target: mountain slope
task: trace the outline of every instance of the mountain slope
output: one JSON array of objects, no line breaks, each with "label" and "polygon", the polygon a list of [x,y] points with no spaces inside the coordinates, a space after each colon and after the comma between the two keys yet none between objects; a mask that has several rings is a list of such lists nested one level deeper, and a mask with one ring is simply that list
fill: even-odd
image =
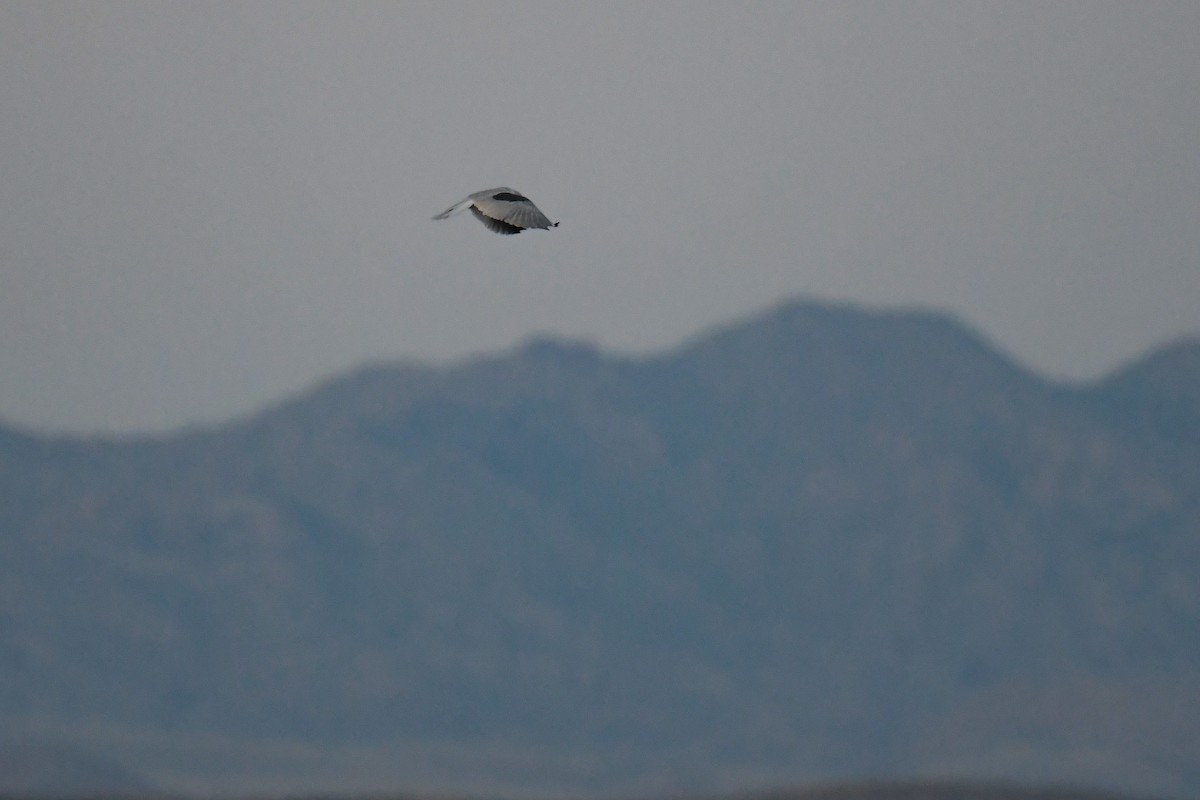
[{"label": "mountain slope", "polygon": [[[168,737],[205,733],[245,742],[291,740],[321,746],[407,750],[440,742],[442,767],[413,778],[454,789],[453,777],[517,751],[526,766],[495,779],[522,788],[721,788],[843,776],[936,773],[1063,780],[1175,795],[1200,792],[1200,635],[1200,442],[1186,433],[1200,423],[1181,386],[1197,386],[1192,359],[1175,359],[1166,384],[1158,355],[1090,388],[1055,386],[1019,368],[948,317],[792,303],[646,360],[613,359],[585,345],[545,341],[447,369],[379,366],[334,381],[252,419],[211,431],[143,441],[44,440],[12,433],[0,436],[1,711],[14,725],[93,720]],[[1171,405],[1170,425],[1152,409]]]}]

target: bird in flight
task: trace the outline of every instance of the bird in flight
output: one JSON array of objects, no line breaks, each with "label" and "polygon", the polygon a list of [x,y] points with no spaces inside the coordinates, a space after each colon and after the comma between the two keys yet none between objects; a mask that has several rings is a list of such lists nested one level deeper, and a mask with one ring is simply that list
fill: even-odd
[{"label": "bird in flight", "polygon": [[432,218],[436,220],[441,220],[469,208],[478,219],[491,230],[497,233],[511,235],[529,229],[546,229],[559,226],[558,222],[551,222],[528,198],[507,187],[500,187],[474,193]]}]

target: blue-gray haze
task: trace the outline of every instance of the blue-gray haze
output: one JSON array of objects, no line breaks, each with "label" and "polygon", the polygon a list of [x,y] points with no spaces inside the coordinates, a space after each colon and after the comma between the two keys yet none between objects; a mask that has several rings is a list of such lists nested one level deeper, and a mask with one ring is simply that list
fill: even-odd
[{"label": "blue-gray haze", "polygon": [[[507,346],[537,331],[584,337],[627,352],[665,347],[706,326],[796,295],[943,308],[959,313],[1024,362],[1061,377],[1091,377],[1166,339],[1200,330],[1200,7],[1196,2],[1088,2],[940,2],[492,4],[7,2],[0,6],[0,420],[56,430],[152,430],[237,415],[362,361],[403,357],[442,360]],[[562,227],[505,239],[464,218],[434,225],[429,216],[472,191],[495,184],[519,187]]]}]

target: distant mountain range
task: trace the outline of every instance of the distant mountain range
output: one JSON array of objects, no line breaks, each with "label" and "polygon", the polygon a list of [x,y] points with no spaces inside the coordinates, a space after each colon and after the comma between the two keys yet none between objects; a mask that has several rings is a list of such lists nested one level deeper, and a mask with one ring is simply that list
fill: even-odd
[{"label": "distant mountain range", "polygon": [[649,359],[613,357],[584,344],[545,340],[455,366],[387,365],[363,369],[245,420],[171,436],[127,439],[48,438],[0,428],[0,722],[12,742],[101,759],[110,773],[169,790],[232,791],[420,790],[525,793],[716,792],[889,775],[1045,781],[1172,797],[1200,797],[1200,341],[1179,342],[1089,386],[1054,384],[1012,363],[956,320],[939,315],[792,302]]}]

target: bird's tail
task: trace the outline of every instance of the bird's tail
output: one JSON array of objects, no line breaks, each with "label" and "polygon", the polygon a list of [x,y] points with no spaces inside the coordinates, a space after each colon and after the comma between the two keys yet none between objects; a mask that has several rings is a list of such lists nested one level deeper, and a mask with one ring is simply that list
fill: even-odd
[{"label": "bird's tail", "polygon": [[441,220],[466,209],[472,204],[472,200],[468,198],[452,206],[443,212],[433,217],[434,220]]}]

